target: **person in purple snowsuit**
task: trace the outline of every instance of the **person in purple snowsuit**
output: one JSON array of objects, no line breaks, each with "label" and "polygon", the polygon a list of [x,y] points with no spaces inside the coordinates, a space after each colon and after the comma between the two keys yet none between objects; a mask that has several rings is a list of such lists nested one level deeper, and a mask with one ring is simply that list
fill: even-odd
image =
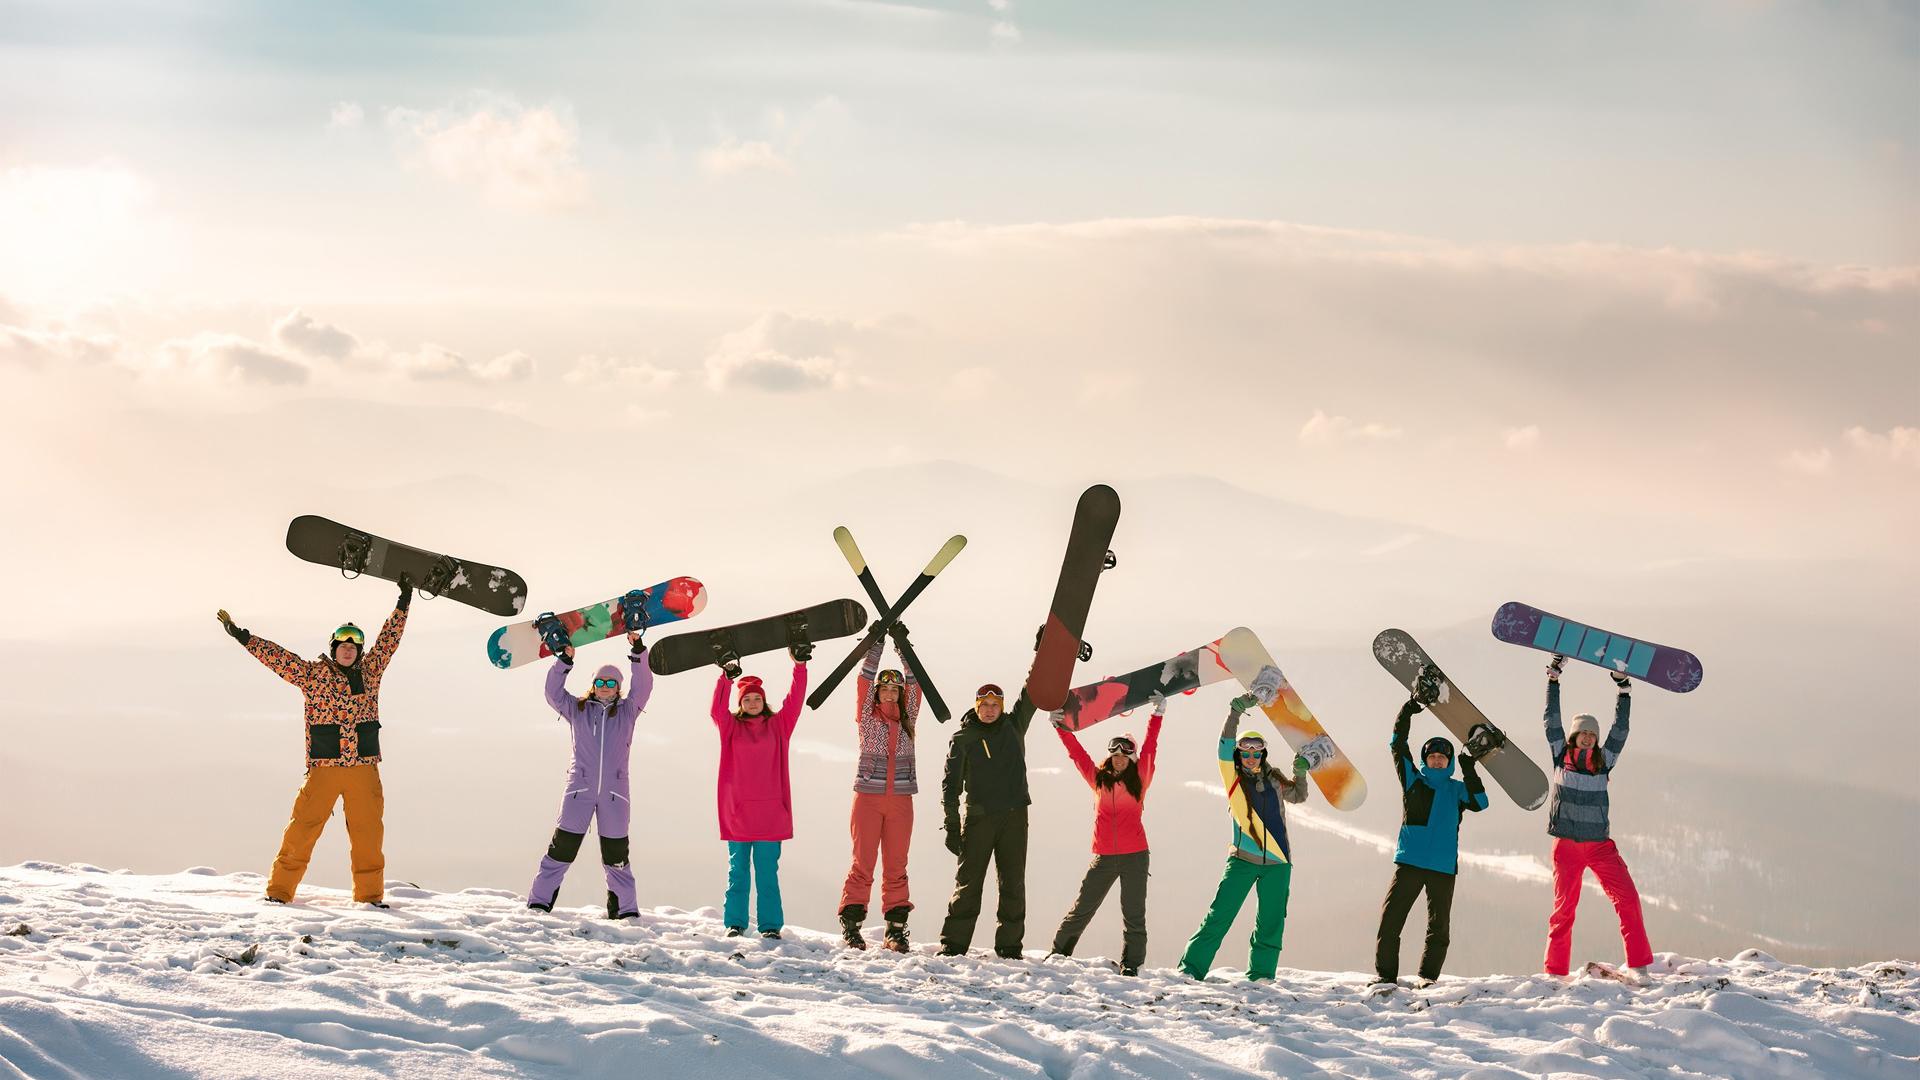
[{"label": "person in purple snowsuit", "polygon": [[640,633],[629,633],[632,689],[621,697],[621,671],[611,664],[597,670],[591,692],[575,698],[567,693],[564,682],[572,668],[574,651],[570,645],[557,655],[545,681],[545,699],[571,730],[572,758],[557,826],[528,894],[528,907],[551,912],[563,879],[584,840],[589,823],[596,820],[607,890],[607,917],[617,919],[637,915],[636,887],[629,860],[630,790],[630,751],[637,718],[650,697],[653,681]]}]

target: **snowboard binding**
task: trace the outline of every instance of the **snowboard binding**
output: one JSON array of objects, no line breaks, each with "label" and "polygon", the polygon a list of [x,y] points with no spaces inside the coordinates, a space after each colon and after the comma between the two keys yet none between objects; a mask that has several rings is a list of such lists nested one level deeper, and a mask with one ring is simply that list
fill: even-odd
[{"label": "snowboard binding", "polygon": [[643,632],[648,626],[646,606],[651,594],[646,590],[631,590],[622,597],[620,601],[624,628],[629,632]]},{"label": "snowboard binding", "polygon": [[564,625],[554,612],[545,612],[534,619],[534,628],[551,654],[558,656],[570,645],[570,636]]},{"label": "snowboard binding", "polygon": [[428,597],[437,597],[443,594],[452,584],[461,571],[460,563],[451,557],[443,555],[437,558],[425,578],[418,587],[422,595]]},{"label": "snowboard binding", "polygon": [[739,652],[734,647],[731,635],[724,629],[713,632],[708,641],[715,663],[720,666],[730,679],[738,679],[742,671]]},{"label": "snowboard binding", "polygon": [[1504,733],[1488,724],[1476,724],[1469,730],[1464,749],[1476,759],[1485,759],[1490,755],[1496,753],[1507,745],[1507,739]]},{"label": "snowboard binding", "polygon": [[1117,558],[1115,553],[1110,548],[1105,554],[1102,560],[1101,570],[1103,571],[1114,569],[1117,565]]},{"label": "snowboard binding", "polygon": [[1412,696],[1421,706],[1431,706],[1440,700],[1442,683],[1445,678],[1435,665],[1427,663],[1420,669],[1412,688]]},{"label": "snowboard binding", "polygon": [[804,610],[788,614],[785,618],[789,647],[796,661],[803,663],[810,659],[813,647],[808,631],[808,623]]},{"label": "snowboard binding", "polygon": [[348,529],[340,542],[337,556],[342,577],[352,581],[363,574],[369,557],[372,538],[369,534]]}]

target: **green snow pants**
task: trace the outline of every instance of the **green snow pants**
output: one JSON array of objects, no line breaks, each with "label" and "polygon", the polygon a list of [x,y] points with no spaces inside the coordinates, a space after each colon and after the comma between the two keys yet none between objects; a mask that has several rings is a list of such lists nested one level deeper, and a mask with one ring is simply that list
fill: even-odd
[{"label": "green snow pants", "polygon": [[1188,943],[1178,965],[1181,971],[1195,979],[1204,979],[1223,940],[1251,889],[1257,888],[1256,923],[1251,937],[1247,974],[1250,979],[1273,979],[1281,950],[1292,867],[1287,863],[1258,864],[1231,856],[1204,921]]}]

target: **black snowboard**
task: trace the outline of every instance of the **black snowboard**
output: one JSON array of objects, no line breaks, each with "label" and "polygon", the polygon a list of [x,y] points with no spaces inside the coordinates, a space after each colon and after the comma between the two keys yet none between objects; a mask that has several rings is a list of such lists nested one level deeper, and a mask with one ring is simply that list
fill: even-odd
[{"label": "black snowboard", "polygon": [[397,583],[404,574],[424,597],[443,596],[497,615],[510,616],[522,612],[528,590],[524,579],[512,571],[407,546],[317,516],[304,515],[291,520],[285,540],[289,552],[304,560],[339,570],[348,579],[364,574]]},{"label": "black snowboard", "polygon": [[853,635],[867,628],[867,612],[857,601],[842,598],[797,611],[715,629],[678,633],[654,642],[648,650],[649,666],[655,674],[664,676],[761,653],[785,649],[796,643],[810,643]]},{"label": "black snowboard", "polygon": [[1067,697],[1075,661],[1091,657],[1081,638],[1095,589],[1102,571],[1114,564],[1109,547],[1121,509],[1117,492],[1104,484],[1088,488],[1079,499],[1049,615],[1036,644],[1036,654],[1026,682],[1027,694],[1037,709],[1048,712],[1061,708]]}]

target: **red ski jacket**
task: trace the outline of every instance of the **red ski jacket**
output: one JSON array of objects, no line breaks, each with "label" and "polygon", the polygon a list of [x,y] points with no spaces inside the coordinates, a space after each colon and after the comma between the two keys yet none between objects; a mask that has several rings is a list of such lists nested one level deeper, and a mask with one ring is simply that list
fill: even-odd
[{"label": "red ski jacket", "polygon": [[1061,728],[1056,730],[1079,772],[1096,794],[1096,811],[1092,848],[1095,855],[1119,855],[1147,851],[1149,847],[1143,824],[1143,799],[1153,779],[1162,716],[1156,714],[1151,720],[1136,763],[1141,781],[1141,799],[1136,799],[1121,782],[1102,789],[1097,782],[1098,767],[1073,733]]}]

